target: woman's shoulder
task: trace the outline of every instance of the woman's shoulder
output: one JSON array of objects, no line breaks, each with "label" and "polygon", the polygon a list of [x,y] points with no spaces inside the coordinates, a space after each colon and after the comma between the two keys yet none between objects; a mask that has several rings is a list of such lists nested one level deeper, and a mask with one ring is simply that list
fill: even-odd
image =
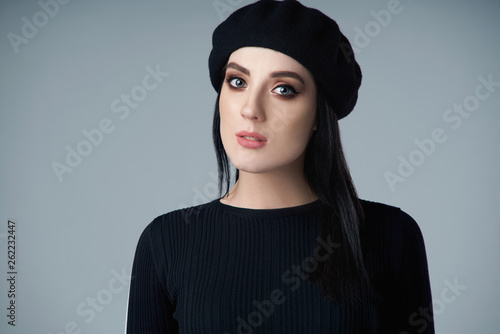
[{"label": "woman's shoulder", "polygon": [[186,236],[192,225],[196,223],[199,219],[198,217],[204,217],[204,213],[211,204],[214,204],[211,202],[205,203],[188,207],[180,208],[166,212],[157,216],[150,221],[141,232],[138,243],[140,245],[154,249],[161,249],[165,244],[174,245],[180,243],[182,239]]},{"label": "woman's shoulder", "polygon": [[364,213],[364,222],[362,232],[362,237],[366,253],[378,257],[378,261],[386,261],[387,268],[393,273],[399,273],[404,265],[417,265],[421,260],[426,258],[425,244],[423,235],[418,223],[409,214],[397,207],[381,203],[362,200],[361,203]]},{"label": "woman's shoulder", "polygon": [[398,207],[382,203],[365,200],[361,200],[361,204],[363,209],[364,219],[364,227],[369,235],[377,235],[384,239],[390,238],[400,243],[406,240],[412,239],[415,242],[423,242],[423,237],[421,229],[419,225],[414,218],[400,208]]},{"label": "woman's shoulder", "polygon": [[418,225],[414,219],[407,213],[398,207],[382,203],[361,199],[360,200],[365,220],[373,224],[398,225],[405,225],[409,227],[416,225],[418,228]]},{"label": "woman's shoulder", "polygon": [[153,229],[163,229],[169,225],[182,226],[187,226],[193,223],[199,218],[203,217],[204,214],[209,207],[213,205],[213,201],[211,201],[206,203],[175,209],[162,214],[157,216],[150,222],[146,228]]}]

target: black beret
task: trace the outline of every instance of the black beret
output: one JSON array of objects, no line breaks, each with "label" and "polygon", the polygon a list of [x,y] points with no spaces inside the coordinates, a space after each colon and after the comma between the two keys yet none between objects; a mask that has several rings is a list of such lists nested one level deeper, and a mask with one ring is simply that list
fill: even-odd
[{"label": "black beret", "polygon": [[232,52],[242,47],[251,46],[269,48],[285,54],[296,60],[311,72],[316,81],[326,93],[328,99],[339,119],[349,115],[356,103],[362,76],[360,68],[355,59],[353,50],[347,38],[342,34],[336,22],[318,10],[306,7],[299,2],[294,0],[276,1],[272,0],[261,0],[236,10],[214,30],[212,38],[212,48],[209,58],[209,69],[211,82],[216,91],[220,91],[223,80],[223,70]]}]

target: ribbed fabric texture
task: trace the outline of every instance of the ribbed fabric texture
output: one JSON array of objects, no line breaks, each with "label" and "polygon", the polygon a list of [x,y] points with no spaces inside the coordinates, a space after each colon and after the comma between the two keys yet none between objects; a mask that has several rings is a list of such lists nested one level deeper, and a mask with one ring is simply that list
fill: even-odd
[{"label": "ribbed fabric texture", "polygon": [[[420,229],[414,220],[399,209],[378,203],[362,201],[366,217],[366,227],[361,236],[366,265],[376,291],[358,310],[324,299],[319,285],[306,280],[308,271],[328,253],[336,251],[336,246],[331,241],[318,239],[321,232],[322,206],[319,200],[304,205],[278,209],[250,209],[228,206],[217,199],[208,203],[167,213],[154,219],[145,229],[139,239],[133,265],[127,317],[127,334],[200,333],[285,333],[289,334],[334,333],[379,333],[383,334],[434,333],[430,284],[424,242]],[[421,310],[427,310],[424,317]]]}]

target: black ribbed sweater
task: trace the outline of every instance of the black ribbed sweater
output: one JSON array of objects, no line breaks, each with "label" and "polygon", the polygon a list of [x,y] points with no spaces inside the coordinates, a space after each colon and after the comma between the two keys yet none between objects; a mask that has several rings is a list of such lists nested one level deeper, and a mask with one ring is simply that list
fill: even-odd
[{"label": "black ribbed sweater", "polygon": [[362,200],[366,226],[361,238],[365,264],[376,292],[358,309],[322,298],[320,286],[307,280],[307,272],[337,246],[330,241],[318,238],[321,232],[322,205],[319,200],[299,206],[275,209],[252,209],[229,206],[216,199],[208,203],[170,212],[154,219],[145,229],[139,239],[133,264],[127,316],[127,334],[200,333],[288,333],[314,334],[325,333],[379,333],[383,334],[434,333],[431,292],[424,241],[418,225],[409,215],[394,207]]}]

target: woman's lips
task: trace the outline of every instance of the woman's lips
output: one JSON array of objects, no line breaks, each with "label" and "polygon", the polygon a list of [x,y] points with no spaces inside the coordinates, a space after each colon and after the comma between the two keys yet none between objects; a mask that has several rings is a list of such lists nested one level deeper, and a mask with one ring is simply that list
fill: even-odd
[{"label": "woman's lips", "polygon": [[267,142],[267,138],[256,132],[241,131],[237,133],[236,134],[238,143],[244,147],[254,149],[263,147],[266,143]]}]

